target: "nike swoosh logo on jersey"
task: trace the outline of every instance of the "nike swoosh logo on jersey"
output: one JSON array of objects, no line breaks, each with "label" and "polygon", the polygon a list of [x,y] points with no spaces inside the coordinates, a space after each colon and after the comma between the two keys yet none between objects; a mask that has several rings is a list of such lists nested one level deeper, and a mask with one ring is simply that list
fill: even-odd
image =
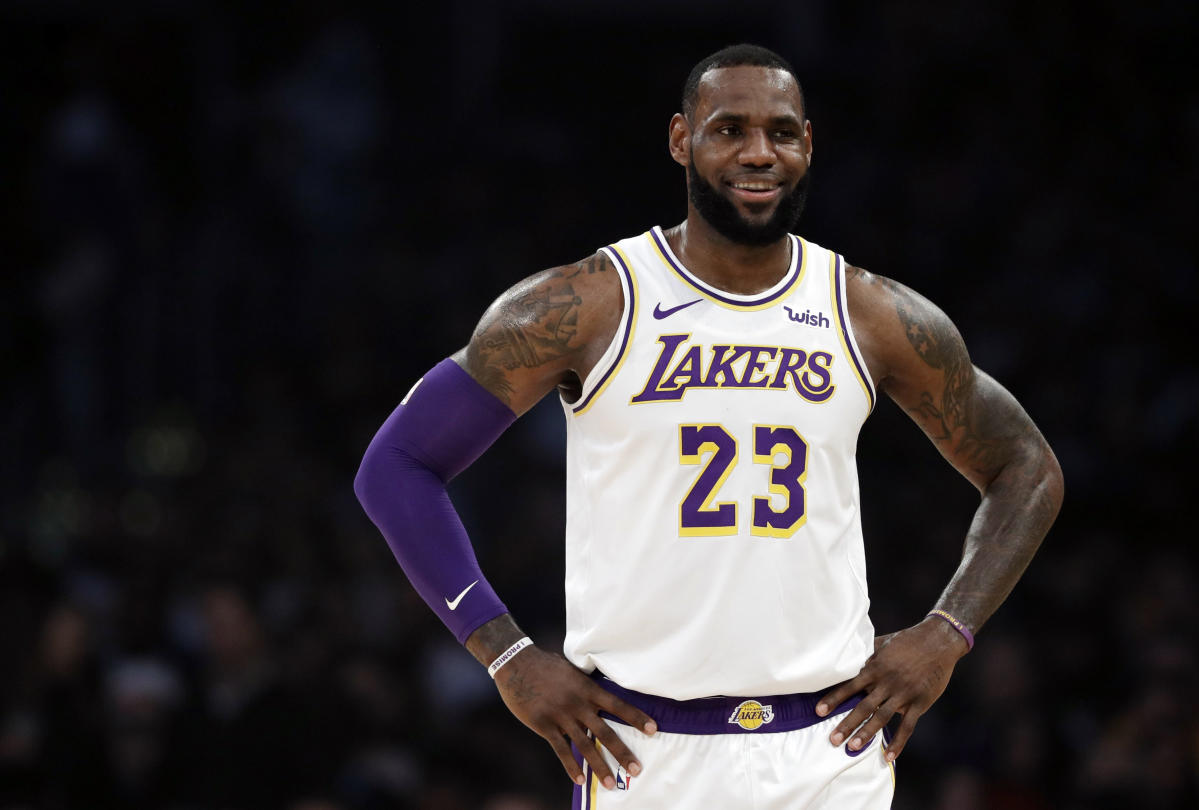
[{"label": "nike swoosh logo on jersey", "polygon": [[700,302],[703,299],[695,299],[695,300],[672,307],[662,311],[660,301],[655,307],[653,313],[653,318],[661,320],[681,310]]},{"label": "nike swoosh logo on jersey", "polygon": [[447,606],[451,611],[455,610],[463,598],[478,582],[478,579],[469,585],[451,601],[450,599],[446,598],[446,602]]}]

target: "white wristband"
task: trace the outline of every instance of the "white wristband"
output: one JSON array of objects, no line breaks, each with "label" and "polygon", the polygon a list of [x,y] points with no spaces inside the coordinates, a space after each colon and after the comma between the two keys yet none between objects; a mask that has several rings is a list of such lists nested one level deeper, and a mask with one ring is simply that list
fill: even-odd
[{"label": "white wristband", "polygon": [[533,644],[530,638],[526,636],[516,642],[500,655],[495,660],[488,668],[488,673],[490,677],[494,679],[497,671],[507,663],[520,651]]}]

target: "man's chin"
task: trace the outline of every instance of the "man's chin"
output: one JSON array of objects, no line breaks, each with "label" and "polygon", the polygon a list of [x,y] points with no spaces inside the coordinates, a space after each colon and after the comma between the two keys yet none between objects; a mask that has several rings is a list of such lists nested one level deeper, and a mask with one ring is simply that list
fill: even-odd
[{"label": "man's chin", "polygon": [[777,206],[772,203],[768,208],[761,210],[744,210],[738,211],[741,227],[751,229],[765,228],[771,225],[775,218]]},{"label": "man's chin", "polygon": [[756,239],[762,239],[766,233],[777,230],[773,205],[768,211],[755,215],[748,215],[744,212],[739,212],[737,230]]},{"label": "man's chin", "polygon": [[777,202],[773,201],[766,203],[747,203],[733,199],[728,199],[728,207],[725,213],[726,217],[735,221],[742,228],[754,228],[763,226],[770,222],[776,212]]}]

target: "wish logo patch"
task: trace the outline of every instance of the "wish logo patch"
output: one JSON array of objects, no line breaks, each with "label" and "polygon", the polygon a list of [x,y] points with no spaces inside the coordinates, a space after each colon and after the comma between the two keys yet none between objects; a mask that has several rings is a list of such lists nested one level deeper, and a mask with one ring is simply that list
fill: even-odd
[{"label": "wish logo patch", "polygon": [[772,705],[765,705],[753,700],[746,700],[737,706],[728,720],[729,724],[737,724],[743,729],[753,731],[773,721],[774,715]]}]

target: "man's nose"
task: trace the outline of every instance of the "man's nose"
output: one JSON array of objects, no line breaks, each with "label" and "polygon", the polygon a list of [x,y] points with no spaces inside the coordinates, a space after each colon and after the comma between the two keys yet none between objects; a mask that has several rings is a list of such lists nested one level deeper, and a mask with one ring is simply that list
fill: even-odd
[{"label": "man's nose", "polygon": [[739,160],[742,165],[746,165],[759,167],[773,165],[776,161],[776,156],[772,141],[765,130],[755,128],[748,131],[739,156]]}]

